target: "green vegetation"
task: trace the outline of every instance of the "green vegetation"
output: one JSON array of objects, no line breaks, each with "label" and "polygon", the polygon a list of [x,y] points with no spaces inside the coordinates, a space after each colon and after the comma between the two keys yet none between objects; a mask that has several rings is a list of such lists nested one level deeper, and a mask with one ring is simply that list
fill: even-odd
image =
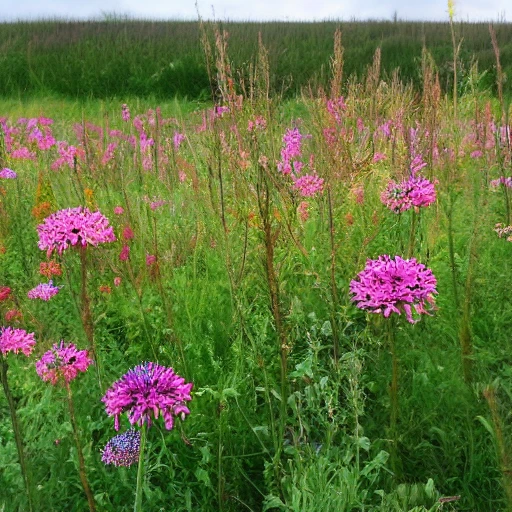
[{"label": "green vegetation", "polygon": [[[53,21],[0,23],[0,96],[54,94],[76,97],[107,97],[152,96],[162,99],[171,98],[210,99],[210,90],[200,38],[200,25],[196,22],[166,22],[113,19],[105,21]],[[259,33],[269,53],[272,91],[292,96],[311,84],[314,88],[327,85],[333,36],[337,26],[341,26],[344,49],[345,76],[363,77],[377,47],[381,47],[383,76],[390,77],[396,68],[404,81],[411,81],[419,89],[421,79],[419,68],[423,44],[430,51],[436,63],[443,89],[450,90],[453,73],[452,44],[448,23],[392,22],[330,22],[319,23],[288,23],[282,22],[248,23],[223,22],[219,25],[229,33],[230,56],[234,68],[247,77],[257,49]],[[478,62],[482,87],[494,87],[496,74],[494,57],[487,23],[461,23],[455,25],[456,36],[462,41],[460,57],[460,89],[465,89],[473,58]],[[512,77],[512,31],[509,24],[495,24],[495,28],[505,73]]]}]

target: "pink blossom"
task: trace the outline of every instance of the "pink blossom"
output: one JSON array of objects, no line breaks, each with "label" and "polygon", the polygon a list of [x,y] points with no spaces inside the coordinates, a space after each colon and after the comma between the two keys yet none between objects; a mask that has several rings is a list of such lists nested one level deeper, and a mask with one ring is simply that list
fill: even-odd
[{"label": "pink blossom", "polygon": [[116,285],[116,287],[120,286],[120,285],[122,281],[121,277],[117,276],[116,276],[113,281],[115,287]]},{"label": "pink blossom", "polygon": [[434,296],[437,292],[436,287],[437,281],[431,270],[419,263],[413,258],[406,261],[397,255],[393,260],[387,255],[382,255],[376,260],[368,259],[365,269],[358,274],[355,280],[350,282],[350,291],[353,295],[351,300],[357,303],[357,307],[373,313],[381,313],[388,318],[392,312],[399,314],[405,312],[407,319],[411,324],[417,322],[413,318],[413,311],[418,314],[430,314],[434,306]]},{"label": "pink blossom", "polygon": [[79,245],[84,246],[91,245],[96,246],[101,243],[112,242],[116,240],[113,229],[109,224],[109,220],[98,211],[94,212],[90,212],[88,208],[85,208],[81,207],[60,210],[44,219],[43,223],[37,226],[39,237],[38,247],[42,250],[47,250],[47,257],[55,250],[60,254],[69,247]]},{"label": "pink blossom", "polygon": [[7,179],[16,179],[17,177],[17,173],[14,171],[8,168],[4,168],[0,170],[0,178]]},{"label": "pink blossom", "polygon": [[75,379],[79,372],[85,372],[92,362],[88,355],[87,350],[78,350],[73,343],[66,344],[62,341],[58,344],[54,344],[51,350],[47,351],[36,363],[36,370],[38,374],[43,381],[49,381],[54,386],[60,381],[64,380],[64,382],[68,383]]},{"label": "pink blossom", "polygon": [[113,211],[115,215],[122,215],[124,212],[124,208],[121,206],[116,206]]},{"label": "pink blossom", "polygon": [[186,138],[185,135],[178,132],[176,132],[174,133],[173,142],[175,150],[178,150],[181,144],[185,139]]},{"label": "pink blossom", "polygon": [[53,286],[53,281],[51,280],[47,283],[42,283],[38,285],[27,293],[28,299],[40,299],[44,301],[48,301],[59,292],[60,287],[56,286]]},{"label": "pink blossom", "polygon": [[11,327],[2,327],[0,330],[0,351],[4,355],[11,351],[16,354],[21,351],[24,355],[29,356],[34,348],[36,342],[34,333],[28,333],[22,329],[15,329]]},{"label": "pink blossom", "polygon": [[130,111],[128,106],[126,105],[128,104],[123,104],[122,107],[122,120],[126,122],[130,120]]},{"label": "pink blossom", "polygon": [[129,259],[130,253],[130,248],[127,244],[123,245],[119,258],[122,261],[126,261]]},{"label": "pink blossom", "polygon": [[144,423],[151,427],[152,420],[157,419],[160,415],[164,418],[166,429],[171,430],[174,425],[174,417],[179,416],[183,419],[190,412],[184,403],[191,400],[190,394],[193,384],[191,383],[186,384],[184,379],[175,373],[172,368],[168,368],[152,362],[147,362],[130,370],[110,387],[102,399],[105,404],[107,415],[115,417],[115,430],[119,429],[119,415],[127,411],[129,422],[133,425],[137,424],[141,427]]},{"label": "pink blossom", "polygon": [[156,262],[156,258],[157,259],[155,255],[148,254],[147,256],[146,254],[146,266],[148,266],[148,267],[152,265]]},{"label": "pink blossom", "polygon": [[399,183],[392,181],[389,182],[388,186],[381,196],[381,201],[392,211],[396,213],[400,213],[413,207],[417,208],[422,207],[426,207],[433,203],[436,198],[435,185],[428,180],[420,177],[412,177]]},{"label": "pink blossom", "polygon": [[384,160],[386,159],[386,155],[382,153],[377,152],[374,154],[373,161],[375,163],[376,163],[382,160]]},{"label": "pink blossom", "polygon": [[298,190],[303,197],[311,197],[323,191],[324,180],[313,174],[314,175],[304,175],[294,181],[294,188]]}]

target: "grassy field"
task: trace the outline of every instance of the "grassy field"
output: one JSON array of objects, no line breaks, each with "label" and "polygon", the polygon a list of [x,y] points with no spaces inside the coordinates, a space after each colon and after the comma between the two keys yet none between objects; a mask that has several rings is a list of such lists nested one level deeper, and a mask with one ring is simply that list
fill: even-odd
[{"label": "grassy field", "polygon": [[[95,22],[52,21],[0,23],[0,96],[14,96],[32,94],[56,94],[74,97],[105,97],[152,96],[165,99],[177,96],[191,100],[211,98],[201,41],[201,31],[198,22],[166,22],[113,19]],[[452,42],[449,23],[391,22],[332,22],[317,23],[244,23],[224,22],[219,25],[229,33],[230,58],[233,65],[247,79],[258,45],[259,33],[269,55],[272,91],[292,96],[311,84],[315,87],[328,84],[333,35],[337,27],[341,28],[344,48],[345,76],[362,77],[371,63],[376,48],[380,46],[383,77],[390,77],[395,69],[399,69],[400,77],[406,82],[411,81],[419,89],[421,85],[419,67],[423,45],[431,52],[437,67],[443,89],[450,90],[453,78]],[[478,62],[481,88],[494,87],[496,75],[495,60],[487,23],[462,23],[455,23],[456,40],[461,42],[459,80],[461,92],[467,88],[473,59]],[[494,24],[505,73],[512,74],[512,32],[509,24]],[[510,91],[509,82],[504,86]]]},{"label": "grassy field", "polygon": [[[395,76],[384,80],[377,55],[359,79],[342,77],[339,45],[331,69],[326,48],[325,90],[292,98],[273,93],[272,53],[258,48],[251,77],[239,75],[220,43],[211,47],[210,60],[215,104],[135,95],[136,91],[107,91],[124,99],[99,99],[45,87],[32,97],[14,94],[0,102],[0,512],[53,511],[248,511],[316,512],[365,510],[369,512],[511,511],[512,387],[510,325],[512,142],[508,98],[482,86],[474,69],[459,96],[442,92],[438,66],[425,52],[415,66],[419,89]],[[78,46],[62,43],[62,51],[76,51],[90,36],[74,30]],[[36,35],[28,30],[12,36],[10,45]],[[69,29],[69,24],[43,23],[26,27],[53,28]],[[136,26],[166,31],[171,24],[140,24]],[[136,428],[122,443],[113,437]],[[105,24],[87,24],[102,33]],[[169,378],[170,368],[185,380]],[[165,378],[149,362],[162,365]]]}]

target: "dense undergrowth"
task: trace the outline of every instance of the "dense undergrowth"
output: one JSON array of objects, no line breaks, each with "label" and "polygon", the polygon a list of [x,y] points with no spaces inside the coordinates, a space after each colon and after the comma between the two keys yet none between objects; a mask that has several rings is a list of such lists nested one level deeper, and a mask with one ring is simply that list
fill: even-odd
[{"label": "dense undergrowth", "polygon": [[[510,225],[511,137],[508,106],[475,86],[457,100],[443,95],[431,58],[423,54],[420,95],[397,78],[382,80],[378,52],[362,81],[343,81],[339,40],[332,61],[330,89],[299,99],[294,107],[270,96],[270,69],[265,48],[260,44],[254,70],[241,96],[221,32],[208,53],[221,103],[179,115],[167,105],[139,112],[133,105],[71,120],[62,112],[45,118],[45,104],[34,118],[2,117],[1,167],[7,169],[0,179],[0,277],[2,325],[35,332],[36,344],[32,355],[6,353],[1,357],[4,393],[0,395],[0,511],[29,511],[26,487],[34,511],[86,511],[83,476],[88,479],[97,511],[119,511],[132,509],[138,469],[104,465],[101,451],[116,431],[101,399],[108,387],[134,366],[150,360],[171,368],[194,384],[189,416],[169,431],[158,418],[149,429],[142,482],[144,510],[421,511],[429,510],[492,511],[511,509],[512,495],[509,466],[512,375],[510,368],[510,280],[512,244],[494,230]],[[402,314],[363,311],[351,300],[350,285],[368,261],[382,255],[414,257],[432,271],[437,280],[436,309],[425,315],[419,309],[415,325],[406,320],[405,300],[394,303]],[[103,213],[118,241],[50,254],[38,248],[38,227],[51,213],[80,206]],[[75,415],[68,410],[66,386],[40,380],[33,363],[62,339],[94,354],[95,364],[70,383]],[[421,177],[435,187],[435,197],[397,213],[386,206],[391,198],[406,202],[400,183]],[[59,292],[49,300],[29,299],[26,293],[51,276]],[[54,273],[41,264],[53,261]],[[123,415],[122,430],[130,425]],[[24,460],[26,484],[20,464]]]}]

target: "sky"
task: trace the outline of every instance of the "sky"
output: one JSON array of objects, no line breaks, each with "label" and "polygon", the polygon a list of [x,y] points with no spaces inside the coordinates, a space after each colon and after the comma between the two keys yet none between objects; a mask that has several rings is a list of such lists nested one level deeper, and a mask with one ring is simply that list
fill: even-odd
[{"label": "sky", "polygon": [[[263,21],[268,20],[285,20],[318,21],[332,19],[343,21],[372,19],[387,20],[393,19],[395,12],[398,19],[406,20],[447,21],[447,1],[442,0],[269,0],[196,0],[202,19],[235,20]],[[0,21],[15,21],[19,19],[57,18],[74,19],[103,18],[115,15],[139,18],[197,20],[197,12],[194,0],[0,0]],[[459,21],[512,21],[512,5],[510,0],[455,0],[455,19]],[[507,13],[506,4],[509,8]]]}]

